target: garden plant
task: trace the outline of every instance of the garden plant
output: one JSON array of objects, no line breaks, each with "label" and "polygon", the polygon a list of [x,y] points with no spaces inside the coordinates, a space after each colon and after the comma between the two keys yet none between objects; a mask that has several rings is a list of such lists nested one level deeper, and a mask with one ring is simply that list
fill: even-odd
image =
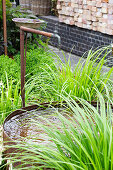
[{"label": "garden plant", "polygon": [[[106,61],[106,57],[111,53],[111,47],[104,47],[94,51],[90,50],[87,57],[85,62],[83,64],[79,59],[79,61],[72,70],[70,59],[64,63],[61,60],[57,55],[57,62],[54,62],[54,66],[53,67],[53,62],[51,65],[45,64],[46,66],[42,68],[43,71],[31,77],[26,84],[26,86],[27,90],[29,86],[32,88],[29,88],[30,98],[32,98],[32,95],[36,97],[40,102],[45,101],[60,101],[61,99],[55,94],[63,94],[66,92],[67,95],[72,97],[73,99],[77,97],[82,98],[88,101],[96,101],[97,99],[96,93],[96,89],[103,94],[104,97],[106,98],[105,90],[104,85],[107,85],[109,90],[111,93],[111,98],[113,98],[113,85],[111,79],[110,81],[110,76],[111,78],[113,74],[113,67],[109,69],[109,71],[105,73],[103,71],[103,67]],[[97,63],[100,57],[101,57],[101,58],[99,62]],[[101,56],[103,53],[103,57],[102,58]]]},{"label": "garden plant", "polygon": [[[111,108],[113,104],[113,84],[112,80],[113,68],[109,68],[109,72],[103,73],[103,67],[107,60],[107,56],[111,54],[111,47],[104,47],[94,50],[96,51],[90,50],[84,63],[83,64],[80,60],[76,66],[72,69],[70,59],[64,63],[61,60],[56,54],[51,53],[47,45],[40,40],[37,42],[39,46],[29,44],[28,47],[26,69],[26,106],[30,104],[39,104],[42,102],[50,102],[56,101],[60,102],[65,101],[69,109],[68,112],[69,120],[57,111],[57,114],[61,122],[59,130],[50,122],[46,120],[51,126],[45,126],[33,121],[36,126],[43,128],[50,139],[50,147],[35,144],[33,140],[31,143],[19,143],[16,146],[18,150],[24,148],[23,156],[20,159],[23,164],[31,164],[31,169],[37,169],[37,165],[40,164],[39,170],[43,168],[60,169],[104,169],[108,170],[113,168],[113,161],[112,146],[113,142],[112,123],[112,110]],[[13,111],[21,107],[20,80],[20,55],[19,53],[12,59],[6,56],[0,56],[0,61],[1,67],[0,74],[1,78],[0,89],[0,123],[2,124],[7,115]],[[14,155],[9,158],[12,163],[17,162],[18,155]],[[97,108],[89,104],[93,101],[97,102]],[[18,167],[18,169],[25,169],[22,167]],[[77,102],[81,103],[82,107]],[[7,147],[13,147],[12,145]],[[73,115],[73,118],[70,116]]]},{"label": "garden plant", "polygon": [[[97,99],[96,93],[96,89],[103,94],[105,100],[106,98],[105,87],[106,85],[108,89],[110,94],[111,101],[113,98],[113,82],[108,78],[112,77],[113,67],[107,72],[103,74],[102,68],[105,62],[107,54],[111,52],[111,48],[105,47],[98,50],[94,52],[90,51],[87,58],[85,63],[80,62],[75,66],[74,70],[72,70],[70,61],[65,62],[67,63],[62,63],[58,56],[53,55],[48,49],[47,45],[45,45],[40,41],[39,42],[41,46],[37,47],[35,45],[32,49],[27,52],[26,79],[27,82],[25,87],[26,91],[26,104],[33,104],[33,103],[37,104],[43,102],[61,101],[62,100],[58,94],[62,94],[67,96],[71,96],[72,98],[76,100],[76,97],[82,98],[90,102],[92,101],[96,101]],[[8,109],[2,110],[3,108],[1,107],[1,112],[0,116],[3,123],[2,117],[4,119],[3,113],[6,112],[7,114],[17,108],[21,107],[20,103],[18,107],[13,105],[15,90],[18,86],[17,94],[19,99],[19,104],[21,100],[20,93],[20,53],[14,57],[14,61],[6,56],[0,56],[0,63],[1,67],[0,71],[1,81],[1,89],[2,93],[0,94],[1,98],[1,103],[4,103],[4,107],[6,104]],[[107,51],[99,63],[95,63],[103,51]],[[8,104],[5,96],[12,96],[8,99],[12,102]],[[52,58],[57,58],[57,62]],[[95,61],[91,59],[95,57]],[[10,91],[8,89],[11,85]],[[8,94],[9,91],[11,94]],[[7,79],[6,77],[7,74]]]},{"label": "garden plant", "polygon": [[[36,134],[35,138],[29,135],[21,140],[15,140],[16,144],[7,145],[7,140],[5,149],[9,149],[16,148],[17,152],[9,154],[7,159],[3,153],[3,163],[0,167],[0,170],[4,169],[11,164],[13,169],[16,169],[12,166],[20,160],[21,164],[15,168],[19,170],[28,169],[28,165],[33,170],[38,169],[75,170],[113,170],[113,67],[109,68],[109,71],[104,72],[103,69],[108,61],[108,57],[112,57],[112,50],[111,46],[101,47],[94,50],[92,49],[87,52],[83,57],[87,57],[83,63],[81,59],[72,69],[70,57],[67,61],[64,54],[65,63],[61,61],[60,57],[48,48],[48,40],[44,43],[41,36],[37,37],[36,35],[27,34],[27,44],[25,88],[25,100],[26,106],[35,104],[41,107],[40,103],[48,102],[50,107],[56,111],[51,116],[57,116],[58,122],[56,124],[42,115],[37,116],[37,115],[30,119],[32,125],[38,129],[40,129],[45,132],[42,133],[42,137],[47,137],[48,141],[44,144],[36,142],[39,138]],[[2,5],[2,0],[0,0],[0,127],[2,126],[5,119],[10,113],[22,107],[21,88],[20,51],[20,30],[11,19],[16,18],[37,18],[37,17],[25,11],[20,9],[20,7],[12,8],[10,0],[6,0],[7,29],[8,45],[8,56],[4,56],[3,30]],[[51,14],[58,16],[58,13],[56,9],[57,0],[51,0],[52,4]],[[52,104],[54,102],[58,103],[62,108],[66,108],[61,113],[58,108],[54,108]],[[37,122],[35,118],[42,120],[43,123]],[[26,141],[28,136],[29,142]],[[95,106],[91,104],[95,102]],[[10,54],[12,58],[9,58]]]},{"label": "garden plant", "polygon": [[[9,0],[6,0],[6,10],[7,26],[7,37],[8,51],[8,55],[11,56],[17,54],[20,49],[20,31],[19,29],[12,20],[14,18],[26,18],[34,19],[38,18],[31,13],[33,12],[27,12],[26,9],[21,10],[20,6],[18,6],[15,8],[12,7],[12,5]],[[3,45],[4,45],[3,42],[3,29],[2,24],[3,26],[2,10],[2,0],[0,0],[0,55],[3,54],[4,50]]]},{"label": "garden plant", "polygon": [[[0,124],[3,123],[4,120],[8,114],[17,109],[21,107],[21,103],[20,84],[20,55],[19,53],[13,57],[15,58],[13,59],[12,59],[7,56],[1,55],[0,58],[0,78],[1,76],[0,83]],[[30,79],[30,78],[38,72],[40,74],[43,70],[45,67],[45,63],[49,64],[47,65],[54,63],[54,59],[52,58],[50,53],[48,50],[47,44],[43,43],[40,39],[39,42],[39,47],[36,45],[32,46],[29,42],[28,49],[31,48],[27,53],[27,57],[26,74],[26,80]],[[30,104],[29,103],[28,99],[30,98],[29,96],[28,89],[32,88],[30,87],[29,86],[27,90],[26,88],[26,105]]]},{"label": "garden plant", "polygon": [[[67,119],[64,115],[60,113],[56,109],[56,113],[60,121],[59,125],[56,125],[42,116],[41,115],[37,118],[44,120],[45,124],[39,123],[32,119],[32,123],[39,128],[41,127],[49,138],[49,144],[46,145],[37,143],[36,140],[38,140],[38,136],[35,136],[35,140],[30,135],[30,139],[32,138],[29,142],[25,142],[26,140],[20,142],[16,145],[8,146],[8,148],[15,147],[19,153],[19,150],[23,150],[22,154],[18,153],[12,154],[8,157],[13,164],[21,160],[21,164],[16,167],[18,169],[26,169],[28,164],[30,169],[42,169],[48,168],[52,169],[65,170],[69,169],[73,170],[77,169],[77,170],[81,169],[96,170],[113,170],[113,142],[112,121],[113,117],[112,116],[112,110],[111,106],[113,106],[113,102],[109,99],[109,93],[107,96],[107,106],[104,99],[101,93],[97,90],[97,97],[98,103],[96,108],[83,99],[77,98],[81,104],[81,106],[77,103],[73,99],[69,97],[61,96],[66,102],[68,107],[69,107],[67,115],[69,119]],[[19,156],[19,160],[18,159]]]}]

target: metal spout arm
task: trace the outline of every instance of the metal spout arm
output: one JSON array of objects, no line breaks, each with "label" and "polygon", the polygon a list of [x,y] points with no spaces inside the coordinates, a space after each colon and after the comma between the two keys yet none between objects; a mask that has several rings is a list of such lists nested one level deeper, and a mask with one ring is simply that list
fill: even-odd
[{"label": "metal spout arm", "polygon": [[22,106],[25,107],[25,86],[24,88],[25,82],[25,73],[26,59],[26,55],[24,58],[24,32],[34,33],[37,34],[49,37],[56,37],[58,40],[59,48],[60,46],[60,37],[57,33],[53,34],[55,33],[50,33],[42,31],[29,28],[21,26],[20,29],[20,46],[21,62],[21,92],[22,102]]},{"label": "metal spout arm", "polygon": [[52,34],[53,39],[54,38],[57,38],[58,40],[58,48],[60,49],[61,44],[61,40],[60,36],[56,33]]}]

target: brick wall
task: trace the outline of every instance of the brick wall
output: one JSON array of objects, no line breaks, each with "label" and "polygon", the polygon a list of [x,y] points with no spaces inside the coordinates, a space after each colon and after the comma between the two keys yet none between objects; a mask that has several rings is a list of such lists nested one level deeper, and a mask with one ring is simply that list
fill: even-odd
[{"label": "brick wall", "polygon": [[[45,31],[50,32],[54,32],[55,28],[57,30],[59,35],[60,35],[61,39],[61,49],[65,50],[74,54],[79,55],[77,56],[82,56],[84,53],[92,48],[96,48],[100,46],[104,46],[109,45],[113,43],[113,36],[108,35],[100,32],[86,29],[80,28],[76,26],[70,25],[68,25],[64,23],[60,23],[57,17],[49,16],[39,17],[47,22],[47,26],[45,30]],[[57,39],[53,38],[52,40],[51,38],[51,44],[54,46],[58,47],[58,43]],[[113,57],[110,57],[110,59],[109,66],[113,66]]]},{"label": "brick wall", "polygon": [[84,28],[91,30],[97,31],[111,35],[113,35],[113,0],[58,0],[57,9],[58,9],[59,17],[59,21],[70,25],[74,25],[79,27]]}]

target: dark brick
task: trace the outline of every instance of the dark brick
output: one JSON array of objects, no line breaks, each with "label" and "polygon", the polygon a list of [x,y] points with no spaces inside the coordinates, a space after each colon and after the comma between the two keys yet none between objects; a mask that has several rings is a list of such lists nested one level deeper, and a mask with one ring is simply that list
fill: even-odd
[{"label": "dark brick", "polygon": [[[63,23],[58,22],[58,20],[57,18],[49,17],[39,17],[42,19],[46,21],[47,22],[47,26],[44,30],[48,32],[54,32],[55,28],[57,29],[58,33],[61,37],[61,48],[66,51],[71,52],[71,49],[72,51],[72,53],[81,56],[83,56],[84,53],[92,48],[93,49],[105,45],[103,46],[113,43],[113,36],[108,35],[100,32],[90,30],[77,27],[78,26],[70,26]],[[57,47],[58,46],[58,42],[56,38],[52,38],[50,41],[50,44]],[[110,67],[111,65],[111,60],[109,59]],[[84,57],[88,54],[86,53]],[[112,62],[112,67],[113,65],[113,60]],[[72,49],[73,48],[73,51]]]}]

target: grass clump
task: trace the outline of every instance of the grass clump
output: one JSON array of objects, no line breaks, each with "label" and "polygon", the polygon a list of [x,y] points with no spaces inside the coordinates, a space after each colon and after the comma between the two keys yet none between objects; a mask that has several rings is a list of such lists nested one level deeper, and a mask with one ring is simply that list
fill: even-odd
[{"label": "grass clump", "polygon": [[15,80],[15,85],[17,83],[20,78],[20,69],[19,65],[16,61],[12,59],[7,56],[1,55],[0,58],[0,80],[2,80],[3,84],[6,84],[7,82],[5,74],[6,76],[6,72],[7,72],[9,80],[11,80],[12,77],[14,82]]},{"label": "grass clump", "polygon": [[[46,68],[46,64],[50,65],[52,64],[54,60],[51,55],[51,54],[48,50],[47,45],[46,45],[40,41],[39,42],[39,46],[35,46],[31,48],[33,49],[29,49],[28,53],[27,51],[26,60],[26,77],[27,81],[31,76],[35,75],[34,76],[37,74],[41,74],[40,73],[44,71],[42,70]],[[19,54],[15,56],[15,60],[18,64],[19,66],[20,64],[20,54]],[[41,43],[41,47],[40,45]]]},{"label": "grass clump", "polygon": [[[74,99],[76,97],[82,98],[88,101],[95,101],[97,100],[96,91],[97,90],[102,93],[105,97],[105,84],[108,88],[109,86],[109,91],[111,91],[111,97],[112,99],[113,90],[112,92],[113,83],[109,79],[112,74],[113,70],[113,67],[109,69],[109,71],[105,73],[103,71],[103,67],[106,61],[106,57],[111,51],[112,50],[108,47],[103,47],[103,48],[96,50],[98,51],[93,52],[90,50],[87,57],[85,62],[83,63],[82,64],[80,60],[76,66],[75,64],[74,70],[72,70],[70,60],[66,61],[66,63],[63,63],[60,59],[56,64],[54,61],[54,68],[52,63],[52,65],[45,64],[45,67],[42,68],[43,72],[40,72],[42,73],[36,75],[29,80],[26,86],[27,87],[31,87],[29,90],[30,97],[36,98],[40,101],[57,101],[62,99],[55,94],[61,94],[70,96]],[[104,53],[104,55],[101,60],[97,63],[98,60],[102,53]]]},{"label": "grass clump", "polygon": [[[31,140],[27,144],[25,139],[23,143],[18,141],[17,145],[13,146],[8,146],[9,148],[15,147],[18,151],[24,149],[21,155],[16,153],[12,155],[12,153],[8,159],[13,163],[18,162],[18,156],[22,164],[15,169],[28,169],[24,165],[30,164],[32,169],[40,169],[47,168],[61,170],[72,170],[76,169],[101,170],[113,170],[113,140],[112,123],[113,89],[113,83],[109,79],[113,71],[112,67],[107,73],[103,73],[102,68],[104,65],[106,56],[111,52],[111,49],[107,47],[104,47],[94,52],[89,51],[86,61],[83,63],[79,62],[72,71],[71,66],[70,60],[64,64],[60,60],[56,63],[47,56],[47,61],[45,52],[44,58],[42,55],[38,56],[38,52],[36,48],[31,52],[27,53],[28,60],[28,65],[27,72],[29,79],[26,85],[26,103],[30,97],[33,101],[38,98],[38,102],[55,101],[66,101],[67,105],[69,109],[67,115],[68,119],[57,111],[57,115],[60,121],[59,127],[41,116],[38,117],[45,120],[43,122],[47,122],[48,126],[38,123],[35,121],[32,122],[35,126],[43,129],[49,138],[49,145],[44,145],[36,143],[36,135],[35,141]],[[21,99],[17,89],[12,96],[12,80],[11,85],[7,84],[7,90],[8,91],[1,92],[1,108],[5,105],[6,110],[16,109],[20,105]],[[97,108],[93,107],[88,101],[97,101]],[[98,59],[104,52],[104,57],[97,63]],[[82,107],[76,102],[77,101],[81,102]],[[9,92],[8,99],[6,94]],[[34,59],[37,55],[37,60]],[[38,58],[40,60],[37,62]],[[6,106],[11,106],[10,108]],[[31,59],[32,54],[33,58]],[[31,68],[31,64],[33,64]]]},{"label": "grass clump", "polygon": [[21,107],[21,102],[20,87],[20,83],[19,81],[16,85],[15,82],[16,81],[12,79],[10,80],[9,81],[6,73],[6,78],[7,84],[4,84],[1,80],[0,87],[0,124],[2,124],[4,120],[8,115],[8,114],[17,109]]},{"label": "grass clump", "polygon": [[18,108],[22,107],[21,106],[20,86],[20,67],[18,63],[14,60],[10,58],[7,56],[2,55],[1,57],[0,55],[0,124],[2,124],[7,115]]},{"label": "grass clump", "polygon": [[[23,143],[21,143],[13,146],[18,150],[24,149],[21,155],[16,153],[15,156],[10,158],[13,163],[17,161],[18,155],[22,164],[15,168],[26,169],[25,165],[30,164],[32,169],[40,169],[47,168],[59,170],[66,170],[68,169],[73,170],[77,169],[77,170],[81,169],[96,170],[113,170],[113,143],[112,120],[112,113],[111,104],[108,102],[106,106],[105,101],[101,93],[97,92],[99,107],[96,108],[84,100],[82,99],[78,99],[82,106],[81,108],[72,98],[68,98],[63,95],[63,99],[67,102],[68,107],[70,108],[70,112],[68,114],[69,119],[57,112],[58,117],[61,123],[57,126],[53,123],[45,119],[41,116],[38,117],[41,118],[49,125],[40,124],[34,121],[33,122],[36,126],[43,129],[49,138],[49,145],[43,145],[36,143],[36,138],[37,140],[39,136],[35,137],[35,141],[32,140],[26,144],[25,139]],[[113,107],[113,102],[112,105]]]}]

